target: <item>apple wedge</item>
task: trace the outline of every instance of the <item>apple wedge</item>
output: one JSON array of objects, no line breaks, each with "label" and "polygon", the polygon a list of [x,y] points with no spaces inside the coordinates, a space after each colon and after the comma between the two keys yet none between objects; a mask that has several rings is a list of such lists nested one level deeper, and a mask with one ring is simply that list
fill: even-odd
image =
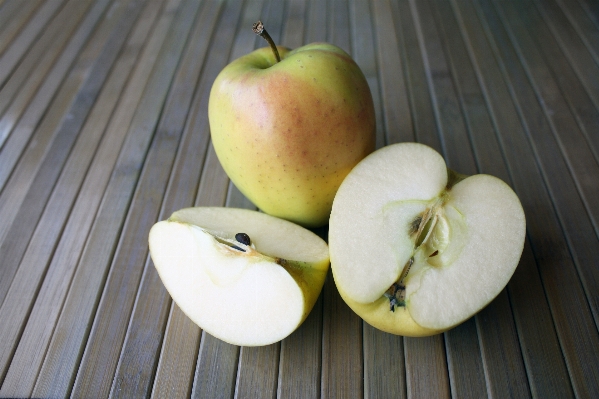
[{"label": "apple wedge", "polygon": [[185,208],[174,213],[168,220],[155,223],[149,234],[150,253],[162,281],[175,302],[190,319],[207,332],[222,340],[235,345],[252,346],[267,345],[281,340],[293,332],[307,317],[320,293],[329,267],[329,255],[327,243],[309,230],[284,220],[255,211],[243,209],[211,207]]},{"label": "apple wedge", "polygon": [[442,156],[430,147],[415,143],[402,143],[385,147],[368,156],[353,169],[341,185],[334,200],[329,226],[329,244],[332,270],[336,285],[342,297],[351,308],[369,324],[386,332],[409,336],[424,336],[446,331],[471,317],[495,298],[507,284],[519,262],[525,240],[525,216],[518,197],[508,185],[496,177],[486,175],[462,176],[448,169]]}]

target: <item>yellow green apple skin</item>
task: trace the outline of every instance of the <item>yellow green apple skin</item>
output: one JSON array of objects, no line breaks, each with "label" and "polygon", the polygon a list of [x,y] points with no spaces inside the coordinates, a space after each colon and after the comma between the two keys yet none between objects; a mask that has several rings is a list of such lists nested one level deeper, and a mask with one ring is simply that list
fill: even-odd
[{"label": "yellow green apple skin", "polygon": [[371,94],[364,75],[350,56],[336,46],[324,43],[315,43],[292,50],[278,46],[281,61],[277,63],[270,48],[261,48],[232,62],[219,74],[212,87],[209,104],[209,118],[212,141],[217,155],[226,173],[241,192],[264,212],[309,227],[321,226],[327,223],[336,191],[345,177],[355,165],[375,149],[375,115]]}]

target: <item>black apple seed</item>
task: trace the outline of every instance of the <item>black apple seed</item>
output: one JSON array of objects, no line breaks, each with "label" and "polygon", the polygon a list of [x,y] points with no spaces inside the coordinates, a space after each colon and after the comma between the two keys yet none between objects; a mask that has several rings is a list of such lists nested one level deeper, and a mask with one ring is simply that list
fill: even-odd
[{"label": "black apple seed", "polygon": [[235,239],[239,242],[245,245],[249,246],[251,243],[250,237],[245,233],[238,233],[235,235]]}]

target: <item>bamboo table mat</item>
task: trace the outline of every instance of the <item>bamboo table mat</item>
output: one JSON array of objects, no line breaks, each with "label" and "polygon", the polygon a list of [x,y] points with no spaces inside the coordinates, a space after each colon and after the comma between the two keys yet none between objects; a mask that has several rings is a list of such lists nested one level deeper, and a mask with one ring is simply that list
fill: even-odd
[{"label": "bamboo table mat", "polygon": [[[216,1],[207,0],[0,0],[0,397],[75,398],[233,398],[599,398],[599,3],[594,0],[287,0]],[[366,74],[374,98],[377,115],[377,147],[404,141],[420,141],[442,152],[451,168],[464,174],[489,173],[504,179],[519,195],[527,216],[527,239],[520,263],[507,288],[479,314],[447,333],[426,338],[404,338],[380,332],[363,322],[341,300],[330,275],[316,306],[305,323],[283,342],[263,347],[236,347],[202,332],[171,301],[148,256],[147,238],[150,227],[176,210],[193,204],[255,208],[229,181],[211,148],[207,114],[208,95],[215,76],[230,61],[266,44],[251,32],[251,24],[261,18],[276,42],[292,48],[315,41],[329,41],[350,53]],[[326,239],[325,228],[316,231]]]}]

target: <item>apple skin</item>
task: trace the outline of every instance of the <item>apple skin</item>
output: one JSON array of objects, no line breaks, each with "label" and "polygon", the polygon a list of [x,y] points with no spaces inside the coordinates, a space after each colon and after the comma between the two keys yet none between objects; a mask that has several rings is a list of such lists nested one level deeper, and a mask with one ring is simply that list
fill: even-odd
[{"label": "apple skin", "polygon": [[314,43],[292,50],[278,46],[281,61],[277,63],[270,48],[261,48],[234,61],[224,68],[214,82],[209,99],[209,118],[212,141],[219,160],[228,176],[243,194],[264,212],[309,227],[318,227],[327,224],[336,191],[345,177],[358,162],[375,149],[375,113],[371,94],[364,75],[350,56],[338,47],[325,43]]}]

